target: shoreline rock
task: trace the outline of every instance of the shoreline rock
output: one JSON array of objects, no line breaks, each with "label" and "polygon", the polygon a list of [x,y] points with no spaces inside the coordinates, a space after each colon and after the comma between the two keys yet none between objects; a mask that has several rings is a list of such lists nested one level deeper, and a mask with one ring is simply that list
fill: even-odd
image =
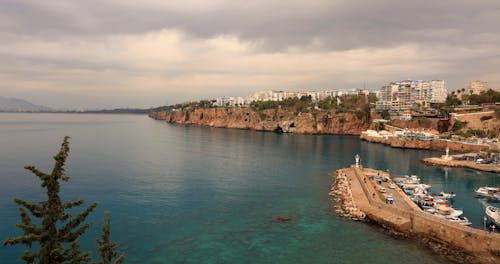
[{"label": "shoreline rock", "polygon": [[329,195],[333,197],[335,201],[335,205],[334,206],[335,210],[340,216],[351,219],[351,220],[360,221],[364,220],[366,218],[366,214],[357,207],[352,195],[350,184],[345,174],[341,171],[336,171],[335,175],[331,175],[334,179]]}]

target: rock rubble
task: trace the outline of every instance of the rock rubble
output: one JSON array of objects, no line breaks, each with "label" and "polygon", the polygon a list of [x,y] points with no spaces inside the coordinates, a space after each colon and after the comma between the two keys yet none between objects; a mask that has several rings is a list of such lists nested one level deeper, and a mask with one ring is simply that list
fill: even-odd
[{"label": "rock rubble", "polygon": [[356,205],[353,198],[350,184],[345,171],[341,170],[337,170],[334,175],[331,176],[335,178],[334,179],[329,195],[333,197],[335,201],[335,210],[340,216],[359,221],[364,220],[366,216]]}]

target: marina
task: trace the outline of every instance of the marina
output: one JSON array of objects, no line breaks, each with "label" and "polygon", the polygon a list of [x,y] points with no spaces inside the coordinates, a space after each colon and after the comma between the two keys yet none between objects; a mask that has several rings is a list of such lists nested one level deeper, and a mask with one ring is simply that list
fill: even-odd
[{"label": "marina", "polygon": [[[450,203],[456,195],[452,193],[439,192],[434,194],[428,191],[431,186],[422,183],[419,177],[415,175],[393,178],[389,173],[369,168],[364,168],[359,165],[358,156],[356,165],[336,171],[336,177],[344,180],[335,180],[330,193],[340,205],[336,205],[336,210],[346,217],[355,220],[368,220],[376,223],[390,231],[390,233],[403,234],[418,237],[423,241],[433,241],[448,249],[450,255],[462,255],[465,262],[496,263],[500,262],[500,233],[469,227],[471,223],[463,214],[463,210],[453,208]],[[487,207],[493,220],[498,216],[498,209]],[[347,187],[339,188],[338,181],[350,183]],[[355,215],[350,215],[349,212],[355,212]]]}]

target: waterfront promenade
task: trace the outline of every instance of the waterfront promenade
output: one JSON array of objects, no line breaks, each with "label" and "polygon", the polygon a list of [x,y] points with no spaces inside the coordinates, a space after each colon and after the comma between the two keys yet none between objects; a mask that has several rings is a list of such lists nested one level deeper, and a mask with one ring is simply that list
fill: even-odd
[{"label": "waterfront promenade", "polygon": [[[362,211],[368,219],[375,222],[393,232],[418,237],[427,242],[440,245],[451,255],[461,255],[466,263],[500,263],[500,233],[490,233],[485,231],[464,226],[425,213],[404,194],[400,188],[390,189],[386,187],[393,183],[390,179],[380,185],[376,182],[377,177],[388,177],[387,173],[368,168],[352,166],[353,167],[336,170],[336,177],[345,178],[349,184],[348,192],[343,200],[352,199],[351,203],[355,205],[356,209]],[[386,188],[387,192],[391,194],[394,200],[393,204],[387,204],[379,190],[382,187]]]}]

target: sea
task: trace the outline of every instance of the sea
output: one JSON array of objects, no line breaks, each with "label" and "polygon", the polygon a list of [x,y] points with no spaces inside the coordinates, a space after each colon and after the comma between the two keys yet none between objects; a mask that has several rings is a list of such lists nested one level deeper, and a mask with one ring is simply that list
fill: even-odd
[{"label": "sea", "polygon": [[[422,263],[447,263],[445,259],[414,240],[391,237],[374,225],[343,219],[334,212],[332,199],[328,195],[332,181],[331,172],[354,163],[354,156],[359,153],[363,166],[387,171],[395,175],[417,175],[436,190],[457,193],[452,206],[463,210],[476,228],[483,228],[484,209],[480,200],[474,196],[474,189],[481,186],[500,185],[500,175],[466,169],[433,167],[422,164],[419,159],[442,154],[434,151],[398,149],[362,141],[354,136],[279,134],[258,131],[174,125],[151,119],[142,115],[0,113],[0,239],[21,235],[19,209],[12,199],[19,198],[34,202],[42,201],[45,195],[38,178],[22,167],[32,165],[49,173],[54,163],[53,155],[57,153],[64,136],[70,136],[70,152],[65,171],[71,180],[62,184],[61,196],[64,201],[84,199],[87,205],[96,201],[100,204],[87,220],[94,225],[80,238],[81,250],[91,251],[96,260],[96,240],[99,236],[104,213],[109,212],[111,219],[111,239],[120,244],[120,249],[126,256],[126,263]],[[19,258],[26,249],[24,245],[0,246],[0,263],[23,263]],[[285,222],[274,221],[279,216],[291,217],[291,221]],[[74,213],[84,210],[82,205]]]}]

